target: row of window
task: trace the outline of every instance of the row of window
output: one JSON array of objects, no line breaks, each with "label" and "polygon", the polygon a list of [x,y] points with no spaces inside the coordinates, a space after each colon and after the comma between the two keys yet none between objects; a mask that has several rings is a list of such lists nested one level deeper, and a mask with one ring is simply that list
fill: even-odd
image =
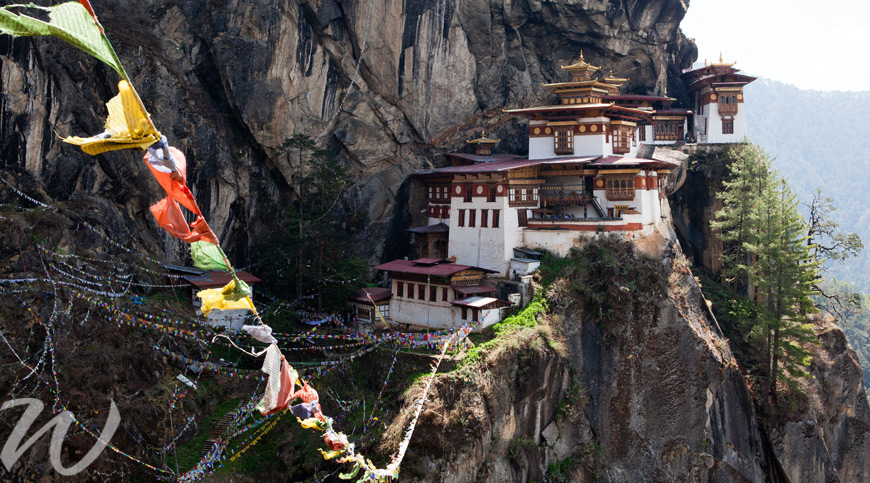
[{"label": "row of window", "polygon": [[[458,213],[457,226],[462,227],[466,226],[466,211],[468,215],[467,222],[467,227],[476,227],[477,221],[477,212],[480,211],[480,227],[487,228],[485,227],[499,228],[500,222],[500,210],[496,209],[480,209],[482,210],[471,209],[467,210],[459,208]],[[490,211],[492,215],[490,220]]]},{"label": "row of window", "polygon": [[429,201],[449,201],[449,194],[450,186],[430,186],[428,189]]},{"label": "row of window", "polygon": [[[483,193],[478,193],[482,195],[486,194],[487,202],[496,202],[497,185],[484,185],[486,186],[478,185],[483,188]],[[474,186],[470,184],[458,185],[462,187],[463,202],[471,202],[473,194]],[[440,198],[433,198],[433,194],[430,187],[430,201],[440,200]]]},{"label": "row of window", "polygon": [[[395,296],[405,298],[405,287],[407,284],[407,298],[422,300],[427,300],[426,291],[427,285],[423,284],[417,284],[398,281],[396,283],[396,291]],[[449,287],[429,286],[428,299],[431,302],[437,302],[440,294],[440,299],[443,303],[448,301]],[[461,317],[464,321],[468,319],[468,307],[461,307]],[[479,311],[477,309],[472,309],[472,318],[477,319]],[[462,295],[458,292],[454,291],[454,299],[461,299]]]},{"label": "row of window", "polygon": [[429,206],[429,216],[433,218],[445,219],[449,219],[449,210],[450,210],[449,206]]},{"label": "row of window", "polygon": [[[422,300],[427,300],[431,302],[436,302],[438,301],[447,302],[450,289],[449,287],[433,285],[428,285],[429,289],[427,298],[427,284],[418,284],[407,282],[397,281],[395,287],[395,296],[401,298],[406,298]],[[453,299],[459,299],[463,298],[462,294],[454,290]]]},{"label": "row of window", "polygon": [[678,141],[682,141],[684,137],[684,127],[682,121],[668,121],[654,124],[654,140]]},{"label": "row of window", "polygon": [[606,181],[606,196],[608,200],[633,200],[635,194],[634,177],[622,177],[618,178],[608,178]]}]

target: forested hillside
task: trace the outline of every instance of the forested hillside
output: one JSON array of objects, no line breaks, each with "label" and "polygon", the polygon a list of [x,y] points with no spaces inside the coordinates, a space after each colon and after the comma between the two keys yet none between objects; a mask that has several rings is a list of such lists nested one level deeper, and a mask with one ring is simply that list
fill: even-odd
[{"label": "forested hillside", "polygon": [[[870,177],[867,167],[870,160],[870,146],[865,137],[870,128],[870,119],[866,114],[870,108],[870,92],[826,92],[801,90],[791,85],[764,79],[760,79],[746,87],[746,101],[749,136],[751,141],[761,146],[776,158],[772,166],[785,176],[803,203],[810,203],[814,188],[821,188],[824,195],[832,199],[838,209],[834,216],[843,231],[858,233],[865,244],[870,241],[870,207],[867,203],[866,187]],[[866,250],[857,257],[844,264],[829,263],[830,274],[839,279],[854,283],[864,292],[870,292],[870,250]]]},{"label": "forested hillside", "polygon": [[[865,135],[870,129],[870,119],[866,114],[870,108],[870,92],[828,92],[801,90],[794,86],[765,79],[760,79],[746,87],[749,138],[776,158],[772,165],[785,176],[804,204],[810,203],[814,189],[821,188],[823,195],[832,199],[838,210],[832,215],[842,231],[857,233],[866,245],[870,245],[870,206],[867,202],[866,186],[870,180],[870,146]],[[870,381],[870,297],[870,249],[866,249],[857,256],[843,263],[829,262],[825,275],[848,283],[829,283],[829,287],[837,286],[839,292],[857,289],[863,292],[862,311],[847,310],[842,324],[850,342],[858,354],[865,372],[865,382]]]}]

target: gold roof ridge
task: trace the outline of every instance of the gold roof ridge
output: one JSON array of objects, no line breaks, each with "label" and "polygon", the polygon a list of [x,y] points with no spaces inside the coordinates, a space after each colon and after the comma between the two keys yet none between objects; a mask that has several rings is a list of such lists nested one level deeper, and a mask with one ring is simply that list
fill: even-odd
[{"label": "gold roof ridge", "polygon": [[562,65],[561,68],[568,71],[577,70],[587,70],[591,73],[596,71],[601,68],[588,63],[584,60],[583,51],[581,50],[579,59],[575,62],[569,65]]}]

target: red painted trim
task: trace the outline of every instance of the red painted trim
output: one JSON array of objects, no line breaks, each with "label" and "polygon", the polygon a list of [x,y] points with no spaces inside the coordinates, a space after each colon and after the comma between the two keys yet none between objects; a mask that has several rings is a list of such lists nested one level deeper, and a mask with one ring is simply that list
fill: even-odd
[{"label": "red painted trim", "polygon": [[642,230],[644,224],[640,223],[627,223],[623,225],[599,225],[589,221],[588,224],[563,224],[559,223],[551,224],[536,224],[530,220],[528,223],[528,228],[533,229],[549,229],[556,228],[562,230],[572,231],[591,232],[599,231],[599,226],[602,226],[605,232],[622,231],[635,231]]}]

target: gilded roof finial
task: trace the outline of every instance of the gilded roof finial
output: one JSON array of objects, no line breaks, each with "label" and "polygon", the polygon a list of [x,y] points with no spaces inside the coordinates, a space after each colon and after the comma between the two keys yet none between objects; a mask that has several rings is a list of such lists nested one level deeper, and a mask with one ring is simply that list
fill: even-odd
[{"label": "gilded roof finial", "polygon": [[724,62],[723,57],[723,55],[721,51],[720,50],[720,55],[719,62],[722,63]]},{"label": "gilded roof finial", "polygon": [[585,61],[584,60],[583,52],[581,49],[579,59],[577,63],[581,63]]}]

